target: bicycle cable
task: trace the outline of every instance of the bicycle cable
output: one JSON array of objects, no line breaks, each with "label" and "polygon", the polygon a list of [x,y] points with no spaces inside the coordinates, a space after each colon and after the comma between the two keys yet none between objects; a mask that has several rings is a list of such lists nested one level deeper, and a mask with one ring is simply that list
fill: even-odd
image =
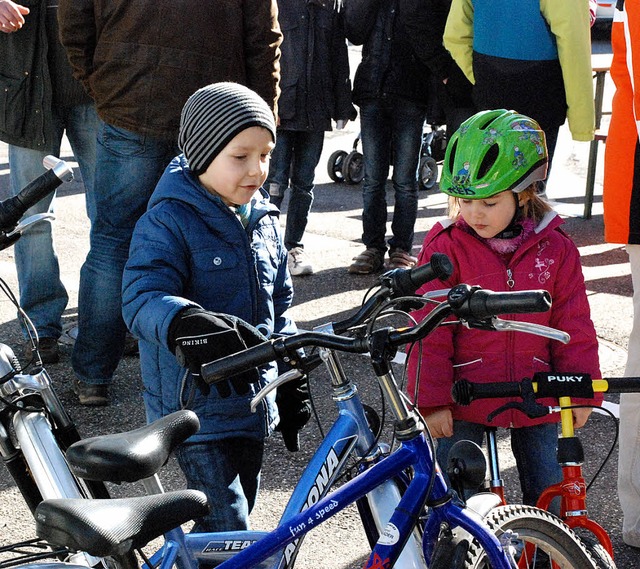
[{"label": "bicycle cable", "polygon": [[597,409],[612,418],[615,426],[613,442],[609,450],[604,459],[589,482],[586,487],[586,491],[588,491],[601,473],[604,467],[610,459],[615,449],[619,436],[619,424],[618,420],[612,411],[604,407],[588,405],[573,405],[560,408],[565,410],[586,408],[593,409]]}]

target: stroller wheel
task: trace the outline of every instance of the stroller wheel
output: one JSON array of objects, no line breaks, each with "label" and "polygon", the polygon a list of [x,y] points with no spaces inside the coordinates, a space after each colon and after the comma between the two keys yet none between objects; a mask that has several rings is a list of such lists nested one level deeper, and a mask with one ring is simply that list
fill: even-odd
[{"label": "stroller wheel", "polygon": [[360,152],[353,150],[345,157],[342,166],[342,174],[345,181],[349,184],[358,184],[364,179],[364,169],[363,156]]},{"label": "stroller wheel", "polygon": [[342,182],[343,180],[342,167],[344,160],[347,155],[347,152],[343,150],[333,151],[328,160],[327,168],[329,177],[335,182]]},{"label": "stroller wheel", "polygon": [[423,156],[420,160],[418,172],[418,181],[420,189],[427,190],[433,188],[437,180],[438,174],[438,165],[434,158],[430,156]]}]

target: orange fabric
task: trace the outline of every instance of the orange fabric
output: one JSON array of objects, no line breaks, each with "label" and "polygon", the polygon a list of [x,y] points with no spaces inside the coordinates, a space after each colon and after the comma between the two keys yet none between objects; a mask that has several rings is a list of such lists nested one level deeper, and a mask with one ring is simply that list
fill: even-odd
[{"label": "orange fabric", "polygon": [[[634,168],[639,168],[634,163],[635,148],[639,138],[640,100],[640,3],[636,0],[626,0],[623,13],[616,10],[612,31],[613,59],[611,69],[611,75],[616,87],[612,103],[612,114],[605,152],[604,192],[603,196],[604,204],[605,239],[609,243],[637,243],[639,219],[634,221],[635,229],[630,228],[630,214]],[[636,191],[636,198],[640,192]]]}]

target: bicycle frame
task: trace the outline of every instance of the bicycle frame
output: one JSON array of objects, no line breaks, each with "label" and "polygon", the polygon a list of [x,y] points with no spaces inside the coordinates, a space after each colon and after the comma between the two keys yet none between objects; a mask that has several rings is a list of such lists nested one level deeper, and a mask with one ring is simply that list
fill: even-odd
[{"label": "bicycle frame", "polygon": [[[166,535],[166,544],[150,560],[150,568],[169,569],[174,562],[182,569],[197,567],[196,563],[218,562],[227,558],[219,567],[223,569],[258,567],[282,568],[292,566],[305,534],[359,499],[377,492],[410,469],[414,474],[399,502],[394,501],[385,525],[365,567],[390,567],[400,558],[407,542],[412,539],[417,520],[424,514],[427,500],[432,509],[426,520],[422,544],[424,559],[432,559],[442,524],[462,528],[478,539],[489,555],[496,569],[509,569],[511,565],[498,540],[483,523],[481,516],[454,499],[437,466],[429,443],[417,420],[407,408],[399,392],[391,367],[380,362],[378,379],[386,397],[391,402],[398,424],[409,426],[404,434],[400,433],[403,443],[396,451],[385,457],[379,454],[354,385],[343,376],[336,353],[327,350],[323,353],[331,374],[335,400],[339,410],[338,417],[304,472],[294,490],[277,528],[270,532],[239,531],[233,532],[184,534],[179,528]],[[340,487],[328,492],[352,450],[362,457],[373,451],[375,460],[355,477]],[[423,559],[417,559],[409,555],[400,567],[427,567]]]},{"label": "bicycle frame", "polygon": [[[560,509],[559,516],[571,529],[582,528],[589,531],[612,558],[614,554],[611,538],[603,527],[588,516],[586,501],[587,486],[583,474],[582,467],[584,455],[580,440],[575,434],[572,411],[572,397],[561,393],[571,393],[572,385],[567,384],[564,390],[558,387],[558,407],[549,408],[548,412],[559,412],[561,420],[561,434],[558,440],[558,461],[562,470],[562,480],[546,488],[539,497],[537,507],[549,511],[553,499],[560,499]],[[499,496],[505,505],[504,489],[500,475],[497,446],[494,427],[487,427],[485,430],[489,463],[490,490]],[[638,391],[639,387],[633,378],[602,380],[587,378],[592,385],[594,393],[634,391]],[[539,391],[535,376],[532,386],[534,392]],[[503,389],[503,393],[513,394]]]}]

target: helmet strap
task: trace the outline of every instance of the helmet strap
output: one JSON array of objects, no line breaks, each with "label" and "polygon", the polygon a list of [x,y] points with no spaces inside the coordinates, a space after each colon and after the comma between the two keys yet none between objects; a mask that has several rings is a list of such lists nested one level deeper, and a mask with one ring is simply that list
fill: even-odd
[{"label": "helmet strap", "polygon": [[523,213],[524,209],[522,205],[520,205],[519,195],[512,191],[516,204],[516,208],[513,216],[508,226],[492,238],[497,239],[512,239],[519,236],[523,230],[522,224],[520,223],[523,218]]}]

